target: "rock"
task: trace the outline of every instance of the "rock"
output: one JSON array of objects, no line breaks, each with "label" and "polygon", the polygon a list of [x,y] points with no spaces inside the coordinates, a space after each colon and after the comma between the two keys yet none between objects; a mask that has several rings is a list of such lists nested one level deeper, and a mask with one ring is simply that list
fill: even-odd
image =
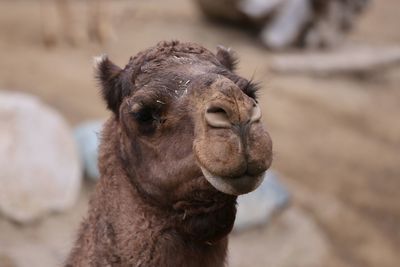
[{"label": "rock", "polygon": [[25,94],[0,91],[0,212],[11,219],[23,223],[29,222],[38,218],[51,211],[61,211],[73,205],[77,198],[81,182],[81,170],[76,146],[67,124],[63,118],[51,108],[43,104],[37,98]]},{"label": "rock", "polygon": [[267,223],[270,220],[271,216],[284,208],[288,204],[290,197],[289,193],[285,187],[280,182],[276,174],[271,171],[267,171],[264,181],[259,188],[255,190],[255,191],[245,195],[239,196],[237,214],[234,227],[234,231],[238,231],[263,224]]},{"label": "rock", "polygon": [[344,40],[345,35],[351,30],[358,17],[368,6],[370,0],[260,0],[223,0],[219,1],[211,0],[195,0],[202,11],[206,16],[215,20],[228,22],[242,27],[246,26],[251,28],[258,32],[259,37],[265,46],[272,50],[284,50],[292,47],[309,48],[317,49],[334,47]]},{"label": "rock", "polygon": [[339,44],[344,38],[345,31],[344,30],[344,25],[347,25],[346,28],[350,27],[355,15],[346,3],[337,1],[331,1],[326,4],[326,11],[324,12],[324,16],[319,16],[315,19],[314,26],[308,30],[305,34],[304,39],[304,45],[310,48],[329,47],[334,47],[339,45]]},{"label": "rock", "polygon": [[234,267],[250,266],[255,267],[275,266],[284,267],[310,267],[333,266],[345,266],[333,263],[330,255],[331,245],[324,232],[315,220],[309,213],[294,206],[291,206],[270,224],[266,227],[259,227],[251,230],[231,234],[229,241],[229,266]]},{"label": "rock", "polygon": [[243,0],[238,2],[238,9],[248,16],[254,19],[260,19],[270,14],[283,4],[282,0]]},{"label": "rock", "polygon": [[84,167],[84,170],[87,177],[95,181],[99,179],[98,160],[98,147],[100,142],[99,137],[104,121],[98,120],[100,121],[91,121],[83,123],[77,126],[74,131],[74,135],[76,140],[78,144],[81,161]]},{"label": "rock", "polygon": [[325,51],[319,52],[282,54],[273,56],[270,65],[270,69],[274,72],[293,75],[294,74],[309,74],[319,76],[344,75],[357,75],[367,77],[375,73],[381,72],[391,67],[395,67],[400,65],[400,46],[370,46],[352,45],[343,47],[334,51]]},{"label": "rock", "polygon": [[236,7],[239,1],[240,0],[217,0],[219,1],[211,0],[195,0],[199,8],[206,16],[215,20],[224,20],[233,23],[239,22],[241,23],[246,21],[245,15],[239,10]]},{"label": "rock", "polygon": [[304,26],[310,22],[313,14],[311,3],[307,0],[287,0],[280,10],[280,11],[275,17],[273,21],[265,26],[260,34],[260,37],[262,41],[267,47],[275,50],[279,50],[294,45],[301,33]]}]

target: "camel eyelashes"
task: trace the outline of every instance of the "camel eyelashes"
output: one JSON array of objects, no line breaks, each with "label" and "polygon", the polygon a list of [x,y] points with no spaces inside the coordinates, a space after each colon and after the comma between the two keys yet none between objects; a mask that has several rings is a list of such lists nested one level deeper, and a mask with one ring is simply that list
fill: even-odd
[{"label": "camel eyelashes", "polygon": [[257,102],[258,94],[259,91],[261,87],[260,84],[255,82],[251,80],[249,80],[244,86],[242,89],[243,92],[247,95],[252,98]]}]

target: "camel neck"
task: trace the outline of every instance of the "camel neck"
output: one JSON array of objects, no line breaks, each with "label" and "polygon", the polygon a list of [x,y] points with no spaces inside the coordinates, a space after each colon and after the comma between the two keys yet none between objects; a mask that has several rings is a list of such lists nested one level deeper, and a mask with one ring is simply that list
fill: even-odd
[{"label": "camel neck", "polygon": [[[93,198],[92,207],[89,213],[88,224],[96,223],[96,227],[90,236],[93,240],[95,251],[107,251],[105,262],[113,261],[119,264],[109,266],[165,266],[218,267],[224,266],[224,261],[227,248],[227,238],[225,237],[213,242],[202,240],[196,240],[185,235],[179,230],[183,225],[181,219],[149,204],[141,198],[127,177],[102,177],[97,186]],[[94,240],[98,239],[108,241],[98,243]],[[191,224],[195,222],[187,221]]]},{"label": "camel neck", "polygon": [[[221,224],[221,215],[234,219],[235,213],[234,201],[222,213],[218,210],[203,214],[186,215],[175,210],[171,207],[163,207],[150,202],[134,184],[124,168],[121,156],[118,150],[117,133],[114,128],[114,132],[103,132],[103,138],[107,138],[106,144],[101,146],[99,158],[101,178],[97,185],[90,205],[89,216],[83,225],[80,235],[80,239],[89,242],[78,245],[86,247],[77,249],[75,253],[84,253],[84,249],[90,250],[89,253],[94,253],[101,266],[164,266],[219,267],[224,266],[224,261],[227,248],[227,233],[231,230],[231,225],[224,226],[223,232],[218,229]],[[84,265],[85,259],[81,259],[83,263],[73,266],[98,266],[91,263]],[[85,225],[97,225],[95,227],[85,229]],[[111,128],[113,122],[108,122],[107,130]]]}]

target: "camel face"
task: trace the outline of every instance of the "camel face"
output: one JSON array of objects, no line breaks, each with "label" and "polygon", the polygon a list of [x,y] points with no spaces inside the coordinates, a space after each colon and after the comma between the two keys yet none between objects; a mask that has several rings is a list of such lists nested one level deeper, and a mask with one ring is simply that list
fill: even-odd
[{"label": "camel face", "polygon": [[182,199],[193,198],[193,192],[197,192],[203,196],[220,192],[235,196],[247,193],[255,189],[262,181],[264,173],[270,166],[272,159],[272,141],[262,125],[260,108],[255,98],[253,85],[247,80],[236,75],[232,70],[232,60],[227,50],[219,50],[216,55],[201,47],[193,44],[171,42],[161,44],[136,56],[123,70],[119,68],[106,58],[99,59],[98,74],[103,87],[103,94],[109,107],[115,114],[120,133],[120,143],[121,157],[128,171],[142,192],[158,202],[169,203],[176,203]]}]

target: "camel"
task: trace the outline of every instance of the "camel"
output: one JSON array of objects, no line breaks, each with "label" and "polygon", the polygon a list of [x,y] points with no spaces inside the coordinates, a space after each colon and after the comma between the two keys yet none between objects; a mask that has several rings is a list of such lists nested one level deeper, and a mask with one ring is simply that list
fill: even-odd
[{"label": "camel", "polygon": [[92,266],[163,266],[218,267],[225,266],[228,237],[235,219],[237,196],[250,192],[259,186],[272,160],[272,141],[261,121],[261,111],[256,99],[257,86],[252,82],[234,73],[236,58],[231,50],[219,46],[216,55],[195,43],[182,43],[178,41],[165,41],[130,58],[129,62],[123,69],[114,64],[106,55],[96,59],[96,71],[103,97],[112,115],[103,127],[98,163],[101,176],[91,199],[87,218],[82,223],[76,243],[66,262],[65,267]]}]

